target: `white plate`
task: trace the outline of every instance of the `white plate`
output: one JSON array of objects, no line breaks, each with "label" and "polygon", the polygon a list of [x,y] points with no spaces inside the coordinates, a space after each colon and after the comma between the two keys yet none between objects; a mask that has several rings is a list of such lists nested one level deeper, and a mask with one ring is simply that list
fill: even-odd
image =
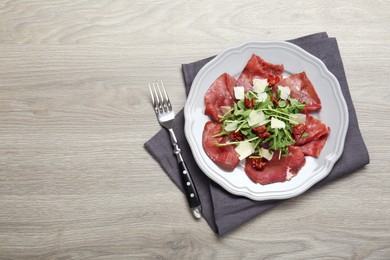
[{"label": "white plate", "polygon": [[[184,109],[185,119],[185,134],[195,159],[199,166],[206,175],[231,193],[247,197],[254,200],[284,199],[293,197],[302,193],[329,174],[333,166],[342,153],[348,125],[348,110],[338,82],[334,75],[330,73],[322,61],[295,45],[285,42],[248,42],[241,45],[227,49],[218,55],[201,69],[195,78]],[[224,71],[237,79],[252,54],[258,55],[268,62],[278,64],[283,64],[285,69],[285,76],[304,71],[313,84],[322,102],[322,110],[311,114],[321,120],[332,129],[325,145],[319,157],[315,158],[306,156],[306,164],[295,177],[289,181],[264,185],[253,183],[247,176],[241,164],[232,172],[226,172],[209,159],[202,146],[202,134],[205,123],[210,120],[205,114],[204,95],[208,88]]]}]

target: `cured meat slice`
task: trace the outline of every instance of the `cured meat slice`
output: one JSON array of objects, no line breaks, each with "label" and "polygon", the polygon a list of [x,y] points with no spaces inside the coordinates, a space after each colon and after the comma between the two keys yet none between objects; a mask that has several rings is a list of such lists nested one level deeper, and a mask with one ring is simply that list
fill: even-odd
[{"label": "cured meat slice", "polygon": [[234,150],[235,146],[233,145],[220,146],[216,146],[215,143],[225,143],[230,139],[226,136],[218,137],[212,137],[222,131],[222,125],[216,122],[208,121],[205,125],[202,138],[203,146],[204,149],[209,158],[219,166],[225,170],[232,171],[240,162],[238,153]]},{"label": "cured meat slice", "polygon": [[296,175],[306,162],[305,157],[301,150],[295,146],[289,146],[289,156],[282,156],[279,161],[279,157],[274,155],[272,159],[267,163],[263,170],[258,170],[252,167],[252,159],[248,157],[245,164],[245,171],[247,175],[253,182],[262,184],[263,185],[269,184],[277,182],[284,182],[291,179],[292,177]]},{"label": "cured meat slice", "polygon": [[309,156],[318,157],[320,154],[327,140],[328,136],[329,135],[325,135],[316,140],[314,140],[303,145],[299,146],[299,147],[304,154]]},{"label": "cured meat slice", "polygon": [[305,155],[311,156],[318,157],[321,151],[324,146],[330,132],[330,128],[325,125],[322,121],[314,117],[309,114],[307,114],[305,123],[306,127],[305,132],[309,135],[301,138],[293,145],[299,146],[302,151]]},{"label": "cured meat slice", "polygon": [[253,82],[253,78],[263,78],[268,79],[268,75],[281,76],[284,71],[284,66],[280,65],[272,64],[265,61],[260,57],[256,55],[253,55],[247,63],[237,81],[237,86],[244,86],[246,91],[252,90]]},{"label": "cured meat slice", "polygon": [[221,106],[233,106],[234,102],[233,98],[234,96],[234,88],[236,85],[236,80],[228,74],[224,73],[214,81],[207,91],[204,97],[205,107],[206,105],[205,114],[207,115],[214,121],[219,122],[220,120],[219,116],[224,114],[221,109]]},{"label": "cured meat slice", "polygon": [[305,109],[308,112],[315,111],[321,109],[321,102],[311,82],[308,78],[305,72],[300,72],[302,73],[294,74],[281,80],[278,85],[280,86],[289,87],[291,91],[290,96],[296,99],[300,102],[306,102]]}]

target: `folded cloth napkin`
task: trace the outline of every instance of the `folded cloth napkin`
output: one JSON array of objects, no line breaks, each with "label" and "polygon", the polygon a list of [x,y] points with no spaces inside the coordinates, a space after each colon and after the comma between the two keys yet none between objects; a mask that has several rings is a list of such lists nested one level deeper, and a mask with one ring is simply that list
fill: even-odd
[{"label": "folded cloth napkin", "polygon": [[[177,115],[174,124],[174,130],[183,153],[183,157],[186,162],[198,191],[202,204],[203,216],[213,231],[220,235],[222,235],[238,227],[249,220],[274,207],[284,200],[254,201],[247,198],[234,195],[229,193],[206,176],[197,165],[193,157],[189,146],[186,140],[184,132],[184,115],[182,110]],[[347,104],[349,113],[349,124],[343,153],[328,176],[310,189],[315,189],[334,180],[351,173],[369,163],[369,157],[368,152],[360,132],[356,115],[349,91],[345,74],[336,39],[328,37],[327,33],[323,32],[306,36],[288,41],[299,46],[323,61],[327,67],[336,77],[340,83],[341,89]],[[173,151],[169,151],[167,147],[171,147],[170,140],[168,133],[164,128],[153,137],[145,143],[145,148],[160,164],[164,170],[181,191],[184,191],[180,177],[180,172]],[[211,57],[206,59],[187,64],[183,64],[182,67],[186,90],[188,95],[193,80],[200,69],[208,62],[215,57]]]}]

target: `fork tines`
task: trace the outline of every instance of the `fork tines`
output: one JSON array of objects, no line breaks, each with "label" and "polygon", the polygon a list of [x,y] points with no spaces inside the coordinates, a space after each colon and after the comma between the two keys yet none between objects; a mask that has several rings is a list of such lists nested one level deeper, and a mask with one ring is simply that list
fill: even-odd
[{"label": "fork tines", "polygon": [[158,113],[167,112],[172,110],[172,106],[168,96],[163,83],[161,79],[160,83],[160,85],[158,81],[150,83],[149,84],[149,88],[151,95],[152,99],[152,103],[154,107],[156,113]]}]

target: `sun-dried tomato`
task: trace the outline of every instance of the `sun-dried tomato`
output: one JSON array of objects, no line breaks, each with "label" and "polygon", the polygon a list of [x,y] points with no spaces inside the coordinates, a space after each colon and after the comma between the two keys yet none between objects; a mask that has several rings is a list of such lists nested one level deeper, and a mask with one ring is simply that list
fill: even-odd
[{"label": "sun-dried tomato", "polygon": [[252,128],[252,131],[258,136],[263,139],[266,138],[270,136],[270,133],[266,132],[266,128],[263,124],[262,126],[257,126],[259,127]]},{"label": "sun-dried tomato", "polygon": [[273,86],[280,82],[281,79],[280,76],[275,75],[271,74],[269,74],[267,79],[269,86]]},{"label": "sun-dried tomato", "polygon": [[241,131],[233,131],[235,132],[231,132],[229,135],[230,138],[235,141],[242,141],[246,138],[245,137]]},{"label": "sun-dried tomato", "polygon": [[252,158],[251,161],[252,159],[251,163],[253,168],[257,170],[263,170],[265,167],[267,163],[266,159],[262,158]]},{"label": "sun-dried tomato", "polygon": [[293,127],[292,132],[294,136],[294,138],[296,141],[300,139],[301,138],[303,133],[305,132],[306,128],[306,124],[298,124],[294,126]]},{"label": "sun-dried tomato", "polygon": [[251,130],[257,135],[259,135],[265,132],[266,131],[266,127],[263,125],[256,127]]},{"label": "sun-dried tomato", "polygon": [[246,108],[250,109],[254,107],[255,105],[255,99],[253,98],[246,98],[245,96],[244,103],[246,107]]},{"label": "sun-dried tomato", "polygon": [[271,134],[269,132],[265,132],[261,134],[260,133],[259,137],[264,139],[265,138],[270,137]]}]

